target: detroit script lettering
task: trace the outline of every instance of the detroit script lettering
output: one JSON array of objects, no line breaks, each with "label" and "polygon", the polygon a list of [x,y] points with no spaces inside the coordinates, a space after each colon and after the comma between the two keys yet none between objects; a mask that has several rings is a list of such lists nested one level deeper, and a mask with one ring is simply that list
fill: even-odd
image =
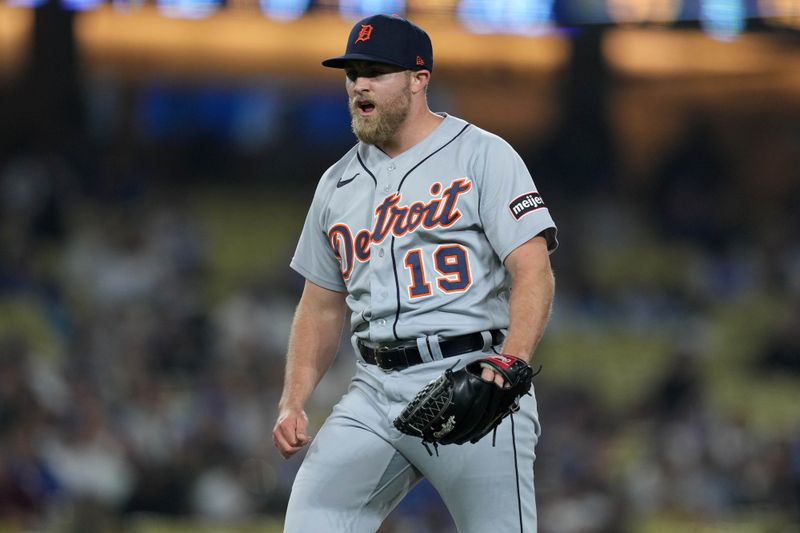
[{"label": "detroit script lettering", "polygon": [[445,228],[451,226],[461,217],[461,213],[457,208],[459,197],[472,189],[472,183],[467,177],[454,180],[444,191],[440,183],[434,183],[430,189],[432,199],[428,202],[414,202],[409,205],[401,205],[402,195],[397,192],[387,196],[375,210],[375,221],[372,229],[363,229],[354,234],[346,223],[336,223],[328,230],[328,238],[337,259],[341,262],[343,278],[349,280],[354,264],[354,259],[360,262],[368,262],[371,254],[370,248],[373,243],[378,244],[384,241],[390,233],[398,238],[423,228],[428,230],[440,227]]}]

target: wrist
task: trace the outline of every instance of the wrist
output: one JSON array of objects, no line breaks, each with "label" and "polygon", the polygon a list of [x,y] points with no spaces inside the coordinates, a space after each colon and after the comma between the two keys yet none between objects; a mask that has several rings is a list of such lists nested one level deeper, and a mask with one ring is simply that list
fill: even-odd
[{"label": "wrist", "polygon": [[296,411],[304,411],[304,404],[295,400],[291,399],[281,399],[278,404],[278,408],[279,412]]},{"label": "wrist", "polygon": [[509,357],[520,360],[526,363],[530,363],[532,357],[530,354],[522,352],[502,349],[499,353],[499,355]]}]

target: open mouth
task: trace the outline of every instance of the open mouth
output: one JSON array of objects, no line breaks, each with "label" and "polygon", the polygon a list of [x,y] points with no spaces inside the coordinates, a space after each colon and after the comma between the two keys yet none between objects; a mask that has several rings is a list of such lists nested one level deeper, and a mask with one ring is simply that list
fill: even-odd
[{"label": "open mouth", "polygon": [[373,113],[375,109],[375,105],[368,101],[357,102],[356,106],[362,116],[367,116]]}]

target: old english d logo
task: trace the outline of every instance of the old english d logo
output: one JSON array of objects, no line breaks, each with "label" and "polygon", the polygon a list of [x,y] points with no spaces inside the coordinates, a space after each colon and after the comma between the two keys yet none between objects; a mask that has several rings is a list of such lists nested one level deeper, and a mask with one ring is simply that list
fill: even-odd
[{"label": "old english d logo", "polygon": [[362,24],[361,29],[356,40],[354,44],[361,42],[365,42],[370,39],[373,29],[373,25],[369,24]]}]

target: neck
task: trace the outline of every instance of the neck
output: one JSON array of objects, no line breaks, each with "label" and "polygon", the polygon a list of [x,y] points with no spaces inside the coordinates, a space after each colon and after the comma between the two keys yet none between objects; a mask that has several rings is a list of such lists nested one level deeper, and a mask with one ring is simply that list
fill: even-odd
[{"label": "neck", "polygon": [[393,137],[387,142],[375,145],[390,157],[394,158],[413,147],[427,137],[439,124],[444,118],[434,113],[426,106],[422,106],[417,109],[410,112],[403,123]]}]

